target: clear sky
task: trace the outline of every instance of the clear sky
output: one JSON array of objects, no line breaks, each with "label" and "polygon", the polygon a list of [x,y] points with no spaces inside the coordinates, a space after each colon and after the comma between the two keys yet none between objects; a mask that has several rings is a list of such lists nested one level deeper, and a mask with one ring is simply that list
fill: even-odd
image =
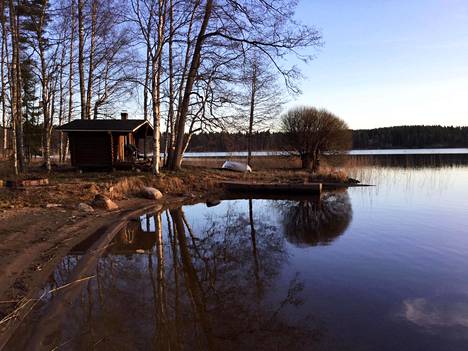
[{"label": "clear sky", "polygon": [[409,124],[468,125],[468,0],[301,0],[297,13],[298,20],[316,26],[323,34],[324,46],[315,52],[317,58],[302,68],[305,78],[301,85],[303,93],[293,104],[304,104],[327,108],[341,117],[354,129]]}]

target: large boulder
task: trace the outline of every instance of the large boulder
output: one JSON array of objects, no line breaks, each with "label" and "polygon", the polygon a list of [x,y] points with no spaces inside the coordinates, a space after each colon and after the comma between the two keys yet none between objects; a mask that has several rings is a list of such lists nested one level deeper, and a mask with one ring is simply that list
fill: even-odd
[{"label": "large boulder", "polygon": [[146,187],[142,187],[141,191],[141,195],[145,198],[153,200],[160,200],[163,196],[162,192],[154,188],[144,186]]},{"label": "large boulder", "polygon": [[118,205],[116,204],[110,199],[108,197],[101,194],[97,194],[94,199],[91,206],[107,210],[114,210],[118,209]]}]

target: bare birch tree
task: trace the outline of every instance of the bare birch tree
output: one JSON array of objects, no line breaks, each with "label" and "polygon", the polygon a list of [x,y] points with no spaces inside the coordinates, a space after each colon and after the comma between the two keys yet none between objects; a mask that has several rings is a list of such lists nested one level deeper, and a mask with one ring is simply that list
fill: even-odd
[{"label": "bare birch tree", "polygon": [[[70,0],[70,10],[69,14],[70,18],[70,27],[69,50],[69,57],[68,90],[68,109],[67,122],[71,122],[73,113],[74,80],[74,47],[75,31],[76,21],[75,4],[75,0]],[[68,137],[66,140],[62,153],[62,162],[65,162],[66,157],[68,148]],[[65,12],[65,16],[67,16],[67,12]]]},{"label": "bare birch tree", "polygon": [[6,104],[6,90],[5,69],[7,50],[7,37],[5,13],[5,1],[1,1],[0,6],[1,33],[1,51],[0,64],[1,86],[0,99],[1,97],[2,119],[2,141],[3,157],[5,157],[7,152],[8,144],[8,130]]},{"label": "bare birch tree", "polygon": [[19,30],[18,17],[16,13],[16,5],[13,0],[9,0],[9,15],[11,44],[11,57],[9,77],[10,83],[12,130],[15,140],[13,143],[13,166],[15,174],[23,173],[25,171],[24,154],[23,123],[21,108],[21,78],[20,55],[20,49]]},{"label": "bare birch tree", "polygon": [[85,16],[84,12],[85,0],[78,0],[78,36],[79,40],[78,55],[78,66],[79,78],[80,100],[80,109],[81,119],[86,119],[86,113],[85,84],[84,61],[84,57],[85,53],[84,49],[85,41],[85,30],[84,28]]}]

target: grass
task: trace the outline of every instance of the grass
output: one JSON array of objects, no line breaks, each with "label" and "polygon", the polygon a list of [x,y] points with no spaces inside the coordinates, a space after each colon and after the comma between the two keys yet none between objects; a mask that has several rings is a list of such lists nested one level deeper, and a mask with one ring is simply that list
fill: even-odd
[{"label": "grass", "polygon": [[[254,157],[252,160],[251,165],[254,170],[279,169],[300,169],[301,163],[299,157],[285,156],[267,156],[263,157]],[[230,157],[228,158],[190,158],[184,159],[183,164],[188,166],[208,168],[221,168],[222,164],[227,160],[246,163],[246,157]]]},{"label": "grass", "polygon": [[[91,202],[95,195],[99,193],[106,195],[115,200],[120,200],[137,196],[143,186],[151,186],[160,190],[165,194],[176,196],[185,196],[200,195],[221,190],[219,182],[238,180],[257,182],[285,182],[292,183],[315,182],[345,182],[349,178],[342,168],[327,162],[322,163],[321,171],[317,174],[313,174],[308,171],[299,169],[299,160],[291,157],[261,157],[252,159],[253,173],[241,173],[220,169],[224,159],[185,159],[182,171],[173,172],[163,170],[159,177],[155,177],[148,173],[132,171],[98,172],[56,172],[46,173],[44,169],[40,167],[40,163],[32,164],[27,174],[22,177],[45,177],[49,179],[50,186],[44,187],[34,187],[14,190],[6,188],[0,189],[0,208],[44,206],[48,203],[59,204],[76,207],[79,202]],[[0,165],[0,179],[11,179],[11,166],[4,160]],[[243,158],[233,159],[243,161]]]}]

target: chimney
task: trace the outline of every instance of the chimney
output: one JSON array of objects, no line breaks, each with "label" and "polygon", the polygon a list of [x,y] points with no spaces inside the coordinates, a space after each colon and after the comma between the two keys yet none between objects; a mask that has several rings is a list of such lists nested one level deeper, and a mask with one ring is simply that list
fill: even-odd
[{"label": "chimney", "polygon": [[128,118],[128,113],[126,112],[121,112],[121,120],[127,120]]}]

